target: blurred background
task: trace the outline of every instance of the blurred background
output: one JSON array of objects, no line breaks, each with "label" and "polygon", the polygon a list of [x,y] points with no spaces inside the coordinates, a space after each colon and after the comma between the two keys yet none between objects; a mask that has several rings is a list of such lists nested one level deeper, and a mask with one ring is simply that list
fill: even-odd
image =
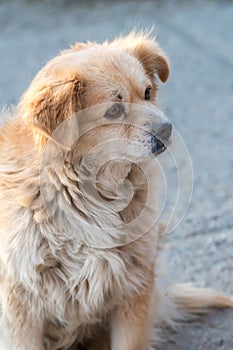
[{"label": "blurred background", "polygon": [[[0,1],[0,110],[11,104],[16,104],[38,70],[51,58],[61,50],[78,41],[111,39],[120,34],[127,33],[134,28],[141,29],[154,27],[153,32],[170,59],[171,73],[169,81],[161,87],[159,105],[172,121],[182,137],[190,153],[194,174],[194,187],[192,199],[187,213],[182,222],[170,236],[166,246],[169,267],[174,281],[192,281],[202,286],[209,286],[233,294],[233,164],[233,2],[221,0],[217,1],[161,1],[114,1],[16,0]],[[176,331],[166,330],[166,338],[159,350],[219,350],[233,349],[232,311],[220,311],[194,322],[187,326],[179,326]],[[171,197],[174,195],[173,188],[177,186],[174,176],[175,168],[171,165],[167,168]]]}]

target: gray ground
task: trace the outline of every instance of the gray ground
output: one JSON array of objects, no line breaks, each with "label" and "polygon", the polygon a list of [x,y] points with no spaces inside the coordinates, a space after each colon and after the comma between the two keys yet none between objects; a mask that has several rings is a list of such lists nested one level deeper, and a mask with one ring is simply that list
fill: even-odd
[{"label": "gray ground", "polygon": [[[111,38],[136,26],[140,28],[150,27],[155,23],[155,31],[160,42],[170,58],[172,72],[169,82],[161,89],[160,104],[171,119],[187,145],[192,160],[194,172],[194,188],[192,200],[188,212],[179,227],[172,233],[166,247],[169,265],[175,281],[195,281],[202,285],[207,285],[233,294],[232,266],[233,262],[233,193],[232,189],[233,181],[233,54],[232,35],[233,3],[229,1],[118,1],[111,2],[73,1],[30,1],[16,0],[14,1],[0,1],[0,108],[12,103],[16,103],[38,69],[59,51],[75,41]],[[219,311],[187,325],[178,327],[175,332],[171,331],[166,332],[166,340],[159,350],[233,350],[233,311]],[[174,198],[174,190],[177,182],[173,165],[167,165],[167,175],[170,198]],[[172,207],[172,200],[168,199],[167,208]],[[181,206],[185,199],[181,197]]]}]

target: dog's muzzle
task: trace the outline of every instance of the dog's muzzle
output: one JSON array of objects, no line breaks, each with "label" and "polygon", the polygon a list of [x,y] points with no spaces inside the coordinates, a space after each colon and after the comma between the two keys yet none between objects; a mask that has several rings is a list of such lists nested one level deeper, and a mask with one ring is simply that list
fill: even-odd
[{"label": "dog's muzzle", "polygon": [[172,124],[166,121],[161,123],[157,126],[158,127],[153,128],[152,132],[150,133],[151,137],[151,150],[153,154],[157,155],[161,153],[166,150],[166,147],[171,143],[170,139],[172,132]]}]

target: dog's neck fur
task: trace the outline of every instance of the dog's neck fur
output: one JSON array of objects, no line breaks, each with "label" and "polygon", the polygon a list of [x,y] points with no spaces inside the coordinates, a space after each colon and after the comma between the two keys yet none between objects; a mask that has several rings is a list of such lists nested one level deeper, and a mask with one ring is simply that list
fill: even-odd
[{"label": "dog's neck fur", "polygon": [[[75,169],[74,165],[66,162],[62,165],[58,163],[47,164],[43,169],[41,176],[41,197],[47,213],[51,218],[58,231],[67,230],[69,226],[71,237],[79,240],[81,244],[103,248],[117,246],[125,244],[132,239],[128,235],[135,235],[134,229],[127,230],[122,230],[122,226],[125,226],[136,218],[145,205],[148,190],[145,176],[138,166],[126,162],[112,161],[100,169],[97,174],[91,174],[91,171],[95,172],[95,168],[82,169],[82,171]],[[48,187],[48,178],[51,181]],[[48,189],[50,195],[46,194]],[[63,203],[60,207],[58,203]]]}]

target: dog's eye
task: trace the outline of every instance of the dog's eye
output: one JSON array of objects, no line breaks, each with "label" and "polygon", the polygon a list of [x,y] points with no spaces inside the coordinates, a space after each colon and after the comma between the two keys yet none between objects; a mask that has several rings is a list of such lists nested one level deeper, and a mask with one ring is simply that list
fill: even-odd
[{"label": "dog's eye", "polygon": [[125,110],[123,104],[119,103],[116,103],[112,105],[106,112],[104,116],[106,118],[113,119],[121,117]]},{"label": "dog's eye", "polygon": [[151,88],[152,87],[148,86],[145,91],[145,100],[150,100],[151,94]]}]

